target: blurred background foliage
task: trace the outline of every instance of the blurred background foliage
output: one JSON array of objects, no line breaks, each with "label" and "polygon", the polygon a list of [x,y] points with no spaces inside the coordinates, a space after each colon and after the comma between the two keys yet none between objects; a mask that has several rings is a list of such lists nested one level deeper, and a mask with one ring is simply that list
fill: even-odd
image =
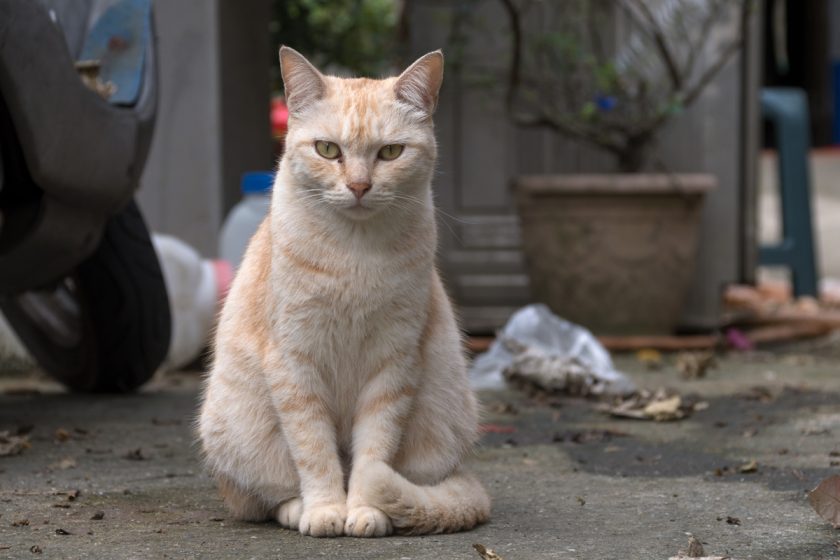
[{"label": "blurred background foliage", "polygon": [[400,59],[401,52],[399,39],[403,22],[404,0],[273,0],[272,19],[270,26],[273,48],[273,65],[272,88],[281,92],[282,86],[275,48],[282,44],[288,45],[304,54],[317,66],[326,72],[343,75],[376,76],[387,74]]}]

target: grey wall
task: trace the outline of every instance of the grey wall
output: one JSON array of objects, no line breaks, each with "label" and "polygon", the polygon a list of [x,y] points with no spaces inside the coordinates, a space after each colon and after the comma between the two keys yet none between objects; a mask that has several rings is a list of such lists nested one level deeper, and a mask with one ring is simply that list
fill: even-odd
[{"label": "grey wall", "polygon": [[160,90],[155,134],[138,195],[140,205],[152,229],[178,236],[208,257],[216,254],[219,228],[227,209],[237,200],[239,177],[243,171],[272,168],[269,132],[269,73],[270,53],[268,28],[270,4],[268,0],[168,0],[155,3]]}]

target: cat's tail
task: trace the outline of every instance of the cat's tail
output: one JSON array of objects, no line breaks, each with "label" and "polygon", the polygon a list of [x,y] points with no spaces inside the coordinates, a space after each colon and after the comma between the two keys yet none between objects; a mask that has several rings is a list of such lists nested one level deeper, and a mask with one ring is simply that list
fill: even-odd
[{"label": "cat's tail", "polygon": [[480,482],[472,475],[459,470],[434,486],[415,485],[384,463],[375,463],[366,473],[366,498],[369,504],[377,507],[389,516],[396,532],[410,535],[455,532],[470,529],[489,520],[491,506],[490,499]]}]

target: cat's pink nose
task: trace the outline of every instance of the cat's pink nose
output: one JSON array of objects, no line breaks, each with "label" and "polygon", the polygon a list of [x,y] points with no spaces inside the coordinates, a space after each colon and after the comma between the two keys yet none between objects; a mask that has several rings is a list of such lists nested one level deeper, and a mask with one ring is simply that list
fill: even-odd
[{"label": "cat's pink nose", "polygon": [[371,189],[371,184],[367,182],[354,182],[347,185],[347,186],[354,194],[357,200],[361,200],[364,195]]}]

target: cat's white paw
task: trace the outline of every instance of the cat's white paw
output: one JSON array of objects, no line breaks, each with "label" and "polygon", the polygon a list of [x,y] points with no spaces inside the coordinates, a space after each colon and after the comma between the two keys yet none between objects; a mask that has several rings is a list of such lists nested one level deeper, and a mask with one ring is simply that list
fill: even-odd
[{"label": "cat's white paw", "polygon": [[299,530],[302,534],[317,537],[335,537],[343,534],[344,527],[347,516],[346,506],[343,504],[337,504],[333,505],[315,506],[308,509],[304,510],[299,522]]},{"label": "cat's white paw", "polygon": [[301,498],[294,498],[285,502],[278,507],[276,518],[279,524],[283,527],[289,529],[296,530],[299,526],[303,508],[303,504]]},{"label": "cat's white paw", "polygon": [[378,509],[373,507],[362,506],[350,510],[344,528],[344,534],[348,536],[359,537],[381,537],[391,534],[393,529],[390,519],[385,513]]}]

